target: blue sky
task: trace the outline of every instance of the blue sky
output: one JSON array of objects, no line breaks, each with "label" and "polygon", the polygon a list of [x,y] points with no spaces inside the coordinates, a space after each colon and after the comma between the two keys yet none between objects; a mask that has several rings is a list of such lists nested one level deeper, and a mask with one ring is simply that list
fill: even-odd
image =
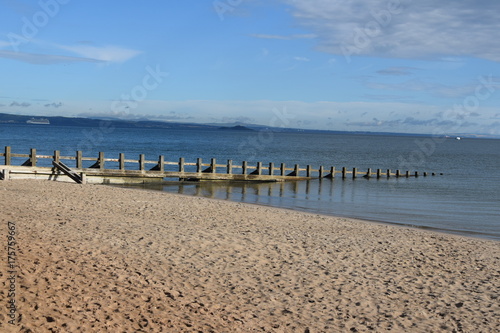
[{"label": "blue sky", "polygon": [[65,0],[15,1],[0,0],[0,112],[31,115],[110,116],[131,119],[145,118],[168,121],[214,123],[244,122],[272,126],[336,130],[447,134],[462,133],[500,135],[500,43],[498,39],[500,2],[479,0],[436,1],[386,0],[382,1],[286,0],[267,1],[255,0],[87,1]]}]

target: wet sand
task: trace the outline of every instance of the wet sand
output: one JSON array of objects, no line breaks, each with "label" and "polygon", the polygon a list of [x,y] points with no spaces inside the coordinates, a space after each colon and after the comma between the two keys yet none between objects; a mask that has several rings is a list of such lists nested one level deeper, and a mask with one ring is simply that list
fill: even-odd
[{"label": "wet sand", "polygon": [[[40,181],[0,181],[0,236],[2,240],[0,280],[0,331],[45,332],[390,332],[500,332],[500,243],[496,242],[360,221],[224,201],[131,189]],[[6,249],[8,222],[15,223],[17,241],[15,286],[17,309],[16,325],[9,324],[7,304],[9,287]]]}]

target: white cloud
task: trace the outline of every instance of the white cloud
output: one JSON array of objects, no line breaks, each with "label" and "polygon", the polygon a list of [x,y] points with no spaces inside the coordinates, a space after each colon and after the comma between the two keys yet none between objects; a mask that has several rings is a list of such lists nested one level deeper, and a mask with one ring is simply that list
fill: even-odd
[{"label": "white cloud", "polygon": [[99,60],[86,58],[66,56],[45,54],[39,54],[19,52],[8,51],[4,51],[0,50],[0,58],[5,58],[19,61],[34,64],[53,64],[60,63],[83,62],[103,62]]},{"label": "white cloud", "polygon": [[423,0],[418,1],[404,0],[393,1],[381,0],[366,1],[362,0],[339,1],[323,0],[281,0],[292,7],[292,14],[302,25],[310,30],[318,37],[320,50],[333,54],[354,56],[358,55],[401,58],[429,58],[471,56],[500,62],[500,43],[496,37],[497,33],[500,29],[500,21],[497,16],[500,11],[500,1],[481,1],[467,0],[445,1]]},{"label": "white cloud", "polygon": [[83,45],[66,46],[62,45],[58,45],[59,48],[65,50],[72,52],[82,57],[98,61],[109,62],[115,62],[120,63],[125,62],[133,58],[141,53],[141,51],[114,46],[106,46],[100,47],[89,45],[81,44]]}]

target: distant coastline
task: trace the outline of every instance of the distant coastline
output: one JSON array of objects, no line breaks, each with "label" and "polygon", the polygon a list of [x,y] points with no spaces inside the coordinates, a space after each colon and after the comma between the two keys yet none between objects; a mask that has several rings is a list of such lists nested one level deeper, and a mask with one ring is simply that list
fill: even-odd
[{"label": "distant coastline", "polygon": [[[0,113],[0,124],[10,124],[25,125],[34,119],[44,119],[43,124],[49,124],[53,126],[101,127],[104,121],[109,126],[119,128],[135,128],[194,130],[218,130],[249,131],[264,131],[287,132],[315,133],[338,134],[365,135],[400,136],[423,137],[436,136],[431,134],[387,132],[353,131],[346,131],[324,130],[271,127],[254,124],[243,124],[239,123],[225,124],[208,124],[192,123],[170,122],[142,119],[144,120],[125,120],[117,118],[95,118],[73,117],[51,116],[15,115],[14,114]],[[477,138],[496,139],[500,139],[499,135],[482,135],[467,133],[446,133],[441,136],[446,137]],[[41,122],[34,122],[40,125]]]}]

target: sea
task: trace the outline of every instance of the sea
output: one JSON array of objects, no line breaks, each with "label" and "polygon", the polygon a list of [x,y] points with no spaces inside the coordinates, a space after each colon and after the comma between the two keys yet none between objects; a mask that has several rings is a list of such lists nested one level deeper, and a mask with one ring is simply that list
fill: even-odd
[{"label": "sea", "polygon": [[[28,154],[31,148],[36,148],[39,155],[51,155],[58,149],[62,156],[73,156],[80,149],[85,157],[97,157],[99,152],[104,152],[106,158],[117,158],[119,153],[124,153],[127,159],[138,159],[140,154],[145,154],[147,160],[157,160],[159,155],[163,155],[166,161],[178,161],[181,156],[188,162],[195,162],[198,157],[208,164],[213,157],[219,164],[225,164],[229,158],[237,165],[246,160],[251,165],[261,162],[265,165],[272,162],[278,165],[284,163],[289,167],[311,165],[314,169],[322,165],[327,170],[331,167],[364,170],[393,170],[428,172],[428,177],[352,178],[317,179],[276,183],[220,182],[180,182],[166,179],[164,184],[146,187],[148,189],[297,210],[311,213],[356,218],[372,221],[500,241],[500,139],[461,138],[436,136],[409,136],[296,132],[266,129],[252,131],[207,129],[116,128],[103,122],[98,128],[26,124],[0,124],[0,149],[10,145],[13,153]],[[24,159],[14,158],[13,163],[23,164]],[[39,160],[41,164],[51,162]]]}]

